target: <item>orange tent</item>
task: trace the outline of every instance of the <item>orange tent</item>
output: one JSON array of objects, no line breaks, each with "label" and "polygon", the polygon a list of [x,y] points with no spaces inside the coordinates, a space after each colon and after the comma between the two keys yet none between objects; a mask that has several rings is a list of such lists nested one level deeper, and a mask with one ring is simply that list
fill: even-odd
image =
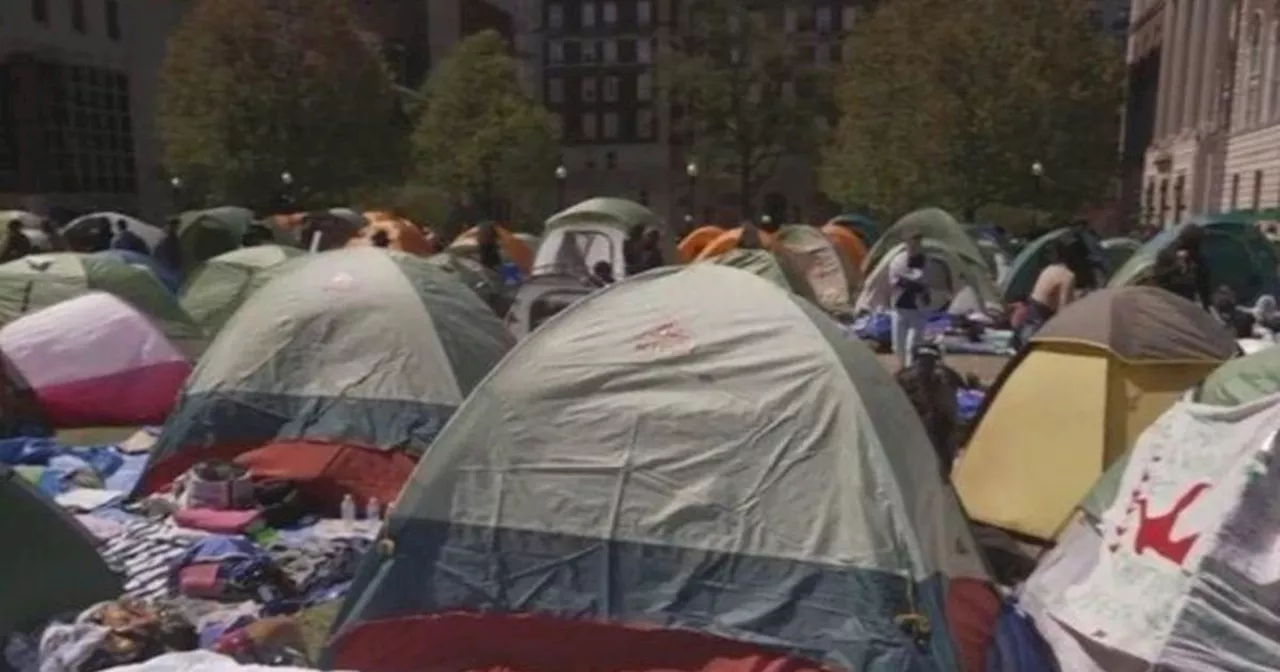
[{"label": "orange tent", "polygon": [[[493,226],[498,242],[504,256],[518,267],[523,273],[528,274],[532,268],[534,252],[518,237],[502,226]],[[474,252],[477,241],[478,227],[472,227],[458,236],[449,247],[450,250],[464,255]]]},{"label": "orange tent", "polygon": [[700,227],[686,235],[679,243],[677,250],[679,259],[684,263],[689,263],[695,260],[701,251],[726,231],[718,226],[709,225]]},{"label": "orange tent", "polygon": [[860,236],[840,224],[828,223],[822,227],[822,232],[846,257],[851,264],[860,268],[868,252],[868,248]]},{"label": "orange tent", "polygon": [[[738,227],[723,232],[703,248],[695,257],[695,261],[702,261],[714,258],[738,247],[743,234],[743,227]],[[772,235],[765,231],[757,229],[757,233],[762,247],[767,250],[772,250],[774,246],[774,240]]]},{"label": "orange tent", "polygon": [[433,237],[423,231],[413,223],[385,212],[365,212],[365,216],[369,223],[357,235],[348,241],[347,247],[373,246],[373,237],[379,232],[385,232],[390,242],[389,248],[420,256],[429,256],[439,251]]}]

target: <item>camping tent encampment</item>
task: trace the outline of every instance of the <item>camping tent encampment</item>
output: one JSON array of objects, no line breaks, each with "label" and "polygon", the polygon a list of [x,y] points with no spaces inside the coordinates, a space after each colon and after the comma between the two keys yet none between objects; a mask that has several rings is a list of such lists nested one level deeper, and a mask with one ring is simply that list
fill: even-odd
[{"label": "camping tent encampment", "polygon": [[418,465],[385,526],[379,552],[369,554],[339,616],[328,656],[335,665],[370,672],[429,669],[719,670],[982,670],[997,602],[961,510],[939,476],[937,459],[908,399],[868,349],[848,339],[821,310],[759,277],[710,263],[658,269],[612,286],[575,304],[523,341],[471,395]]},{"label": "camping tent encampment", "polygon": [[827,312],[837,315],[847,315],[852,313],[855,296],[851,294],[859,285],[858,278],[849,278],[846,272],[847,263],[843,261],[843,254],[821,230],[808,225],[798,224],[784,226],[775,234],[775,253],[803,279],[813,300]]},{"label": "camping tent encampment", "polygon": [[318,499],[335,506],[347,492],[390,502],[415,462],[456,407],[514,342],[492,311],[456,278],[415,255],[375,248],[348,248],[296,258],[254,293],[224,327],[194,371],[152,451],[140,488],[149,492],[166,485],[196,462],[215,458],[240,460],[254,467],[255,473],[306,482]]},{"label": "camping tent encampment", "polygon": [[197,268],[182,287],[179,299],[180,305],[195,322],[202,327],[210,338],[216,335],[250,295],[270,279],[272,271],[303,252],[296,248],[271,245],[264,245],[237,249],[212,258]]},{"label": "camping tent encampment", "polygon": [[127,229],[141,239],[149,248],[154,249],[164,237],[165,233],[163,229],[128,215],[116,212],[102,211],[81,216],[61,227],[61,235],[69,241],[78,240],[91,240],[98,235],[101,227],[106,226],[114,233],[117,222],[124,221]]},{"label": "camping tent encampment", "polygon": [[[1002,307],[998,292],[981,263],[968,260],[956,254],[942,242],[927,238],[923,243],[922,248],[928,260],[926,271],[929,275],[931,308],[937,310],[948,308],[954,314],[1000,311]],[[890,280],[889,267],[891,260],[905,249],[905,244],[899,244],[888,252],[877,266],[867,274],[855,306],[858,311],[874,311],[888,308],[893,290]]]},{"label": "camping tent encampment", "polygon": [[990,267],[974,239],[960,223],[944,210],[936,208],[925,208],[905,215],[884,233],[871,248],[863,262],[863,270],[868,274],[899,245],[904,243],[912,234],[922,234],[924,238],[941,244],[963,259],[983,269],[989,276],[994,277],[997,269]]},{"label": "camping tent encampment", "polygon": [[1277,276],[1277,265],[1280,261],[1275,250],[1265,236],[1252,223],[1222,216],[1211,219],[1195,219],[1185,224],[1166,230],[1145,243],[1110,279],[1108,287],[1130,286],[1148,281],[1158,255],[1177,241],[1179,235],[1189,226],[1200,226],[1203,232],[1202,254],[1206,262],[1210,285],[1215,288],[1221,285],[1229,286],[1242,304],[1251,304],[1261,293],[1275,294],[1280,281]]},{"label": "camping tent encampment", "polygon": [[1166,291],[1146,286],[1097,291],[1074,303],[1050,320],[1006,367],[986,398],[962,457],[956,463],[953,479],[966,511],[974,521],[1042,540],[1052,540],[1077,504],[1106,468],[1129,448],[1143,430],[1184,392],[1237,351],[1233,336],[1198,306]]},{"label": "camping tent encampment", "polygon": [[[1004,278],[1000,283],[1001,299],[1006,303],[1025,301],[1031,294],[1041,271],[1050,264],[1052,246],[1066,237],[1072,235],[1080,236],[1089,251],[1089,255],[1101,264],[1106,263],[1106,258],[1097,235],[1087,228],[1062,227],[1041,236],[1024,247],[1013,260]],[[1097,277],[1096,287],[1104,283],[1109,274],[1109,270],[1103,270]]]},{"label": "camping tent encampment", "polygon": [[46,419],[55,428],[156,425],[164,422],[191,367],[183,355],[148,318],[116,296],[95,291],[24,316],[0,328],[0,351],[4,352],[30,386]]},{"label": "camping tent encampment", "polygon": [[207,260],[242,247],[245,235],[255,226],[260,226],[270,232],[272,241],[280,245],[298,246],[297,240],[292,234],[278,226],[273,220],[256,222],[252,211],[246,208],[225,206],[211,209],[186,212],[180,215],[177,233],[181,254],[182,272],[188,273]]},{"label": "camping tent encampment", "polygon": [[0,555],[0,639],[19,631],[38,630],[54,617],[77,612],[98,602],[119,597],[123,589],[120,578],[109,568],[96,551],[96,542],[87,530],[53,501],[40,493],[8,466],[0,465],[0,539],[4,539],[4,550]]},{"label": "camping tent encampment", "polygon": [[506,316],[512,304],[514,291],[505,285],[497,272],[484,266],[471,257],[458,255],[448,251],[431,255],[426,261],[448,273],[456,275],[457,280],[470,288],[500,317]]},{"label": "camping tent encampment", "polygon": [[186,314],[170,291],[150,272],[107,255],[70,253],[49,253],[29,256],[0,265],[0,325],[7,324],[21,316],[94,291],[103,291],[121,298],[157,324],[169,340],[191,358],[197,357],[205,345],[205,336],[202,329]]},{"label": "camping tent encampment", "polygon": [[711,263],[740,269],[770,281],[777,286],[812,301],[816,300],[812,289],[798,271],[785,260],[768,251],[760,249],[739,249],[730,250],[720,255],[696,263]]},{"label": "camping tent encampment", "polygon": [[576,276],[561,274],[544,274],[534,276],[520,286],[515,294],[513,302],[505,317],[506,326],[515,338],[522,339],[546,321],[577,301],[595,291],[596,287]]},{"label": "camping tent encampment", "polygon": [[1131,257],[1142,247],[1142,242],[1126,237],[1115,237],[1103,240],[1101,244],[1103,255],[1106,260],[1108,270],[1113,275],[1126,264]]}]

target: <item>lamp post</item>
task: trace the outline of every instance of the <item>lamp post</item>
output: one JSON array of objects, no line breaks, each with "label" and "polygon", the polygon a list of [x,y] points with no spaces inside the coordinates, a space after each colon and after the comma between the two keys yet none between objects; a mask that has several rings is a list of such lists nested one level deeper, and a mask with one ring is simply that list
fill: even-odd
[{"label": "lamp post", "polygon": [[690,223],[690,228],[692,228],[692,221],[696,214],[697,197],[696,186],[699,172],[699,168],[697,162],[690,160],[685,167],[685,171],[688,181],[688,215],[687,219]]},{"label": "lamp post", "polygon": [[183,208],[183,194],[184,184],[181,177],[174,176],[169,179],[169,184],[171,192],[172,204],[174,211],[181,211]]},{"label": "lamp post", "polygon": [[290,171],[286,170],[281,172],[279,179],[281,185],[280,198],[280,209],[281,213],[287,212],[293,205],[294,200],[292,192],[294,181],[294,176]]},{"label": "lamp post", "polygon": [[557,211],[563,210],[566,206],[566,184],[568,176],[568,169],[563,164],[559,164],[554,171],[557,187]]},{"label": "lamp post", "polygon": [[1041,201],[1041,188],[1044,175],[1044,165],[1039,161],[1034,161],[1030,168],[1030,172],[1033,179],[1033,232],[1038,232],[1039,228],[1039,224]]}]

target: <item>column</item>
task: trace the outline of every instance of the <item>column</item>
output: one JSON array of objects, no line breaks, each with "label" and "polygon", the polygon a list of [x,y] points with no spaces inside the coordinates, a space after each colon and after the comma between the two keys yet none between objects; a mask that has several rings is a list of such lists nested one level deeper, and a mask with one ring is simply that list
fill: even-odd
[{"label": "column", "polygon": [[1156,127],[1154,137],[1158,141],[1164,138],[1168,133],[1170,107],[1169,103],[1172,86],[1173,58],[1174,45],[1175,7],[1174,0],[1164,0],[1162,27],[1159,79],[1158,84],[1156,110]]},{"label": "column", "polygon": [[1215,111],[1220,102],[1222,82],[1221,78],[1226,76],[1222,66],[1225,62],[1223,51],[1227,42],[1225,38],[1227,14],[1231,11],[1229,3],[1211,3],[1212,9],[1208,14],[1204,55],[1200,65],[1201,70],[1200,79],[1201,83],[1199,119],[1205,122],[1216,122]]},{"label": "column", "polygon": [[1208,82],[1202,75],[1203,65],[1207,60],[1205,50],[1209,15],[1213,0],[1193,0],[1192,4],[1187,69],[1187,86],[1182,99],[1182,111],[1183,127],[1197,128],[1202,120],[1199,113],[1201,95]]},{"label": "column", "polygon": [[1187,123],[1182,114],[1182,101],[1188,86],[1188,60],[1190,44],[1190,20],[1192,12],[1192,5],[1191,0],[1178,0],[1177,5],[1175,36],[1175,56],[1172,77],[1176,84],[1173,88],[1173,95],[1170,100],[1171,108],[1169,133],[1179,133]]}]

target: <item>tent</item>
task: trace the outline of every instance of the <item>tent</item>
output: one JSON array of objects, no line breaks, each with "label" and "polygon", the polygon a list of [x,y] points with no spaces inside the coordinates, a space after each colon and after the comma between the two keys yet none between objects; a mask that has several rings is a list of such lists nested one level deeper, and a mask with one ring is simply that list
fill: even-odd
[{"label": "tent", "polygon": [[976,239],[976,244],[985,261],[987,268],[990,269],[990,273],[997,283],[1003,282],[1010,272],[1012,261],[1005,247],[997,241],[987,237],[980,237]]},{"label": "tent", "polygon": [[301,247],[315,251],[324,251],[343,247],[366,227],[370,221],[364,215],[346,208],[334,208],[332,209],[308,212],[301,215],[293,224],[292,232]]},{"label": "tent", "polygon": [[839,225],[827,224],[822,229],[823,234],[835,245],[848,265],[855,266],[860,274],[869,250],[863,239],[856,234]]},{"label": "tent", "polygon": [[530,250],[536,252],[541,243],[541,237],[535,234],[526,232],[517,231],[512,234]]},{"label": "tent", "polygon": [[759,249],[739,249],[730,250],[716,257],[699,261],[695,263],[708,263],[737,268],[767,280],[776,286],[803,297],[811,301],[815,300],[814,293],[802,275],[788,262],[771,252]]},{"label": "tent", "polygon": [[694,261],[702,250],[726,231],[722,227],[711,225],[705,225],[697,228],[685,235],[679,242],[677,249],[678,257],[682,263],[689,263]]},{"label": "tent", "polygon": [[500,321],[473,293],[451,275],[413,254],[357,247],[296,258],[254,293],[225,325],[189,379],[152,452],[140,490],[150,492],[165,486],[196,462],[215,458],[240,460],[259,473],[308,483],[316,499],[335,506],[348,492],[391,502],[413,465],[452,412],[513,343]]},{"label": "tent", "polygon": [[119,298],[102,292],[92,292],[24,316],[0,328],[0,347],[32,389],[46,419],[56,428],[156,425],[165,420],[191,367],[181,352],[143,315]]},{"label": "tent", "polygon": [[1201,403],[1222,406],[1231,406],[1249,403],[1257,399],[1280,392],[1280,348],[1274,346],[1260,350],[1255,353],[1228,361],[1208,375],[1196,390],[1195,397]]},{"label": "tent", "polygon": [[1280,284],[1277,274],[1277,266],[1280,261],[1275,250],[1264,236],[1253,224],[1228,218],[1195,220],[1164,231],[1145,243],[1110,279],[1109,287],[1120,287],[1143,283],[1148,279],[1160,252],[1176,242],[1179,235],[1189,226],[1200,226],[1203,231],[1202,253],[1206,260],[1210,282],[1213,287],[1224,285],[1231,287],[1242,304],[1251,304],[1260,294],[1275,294]]},{"label": "tent", "polygon": [[31,437],[47,436],[54,432],[41,409],[29,384],[7,356],[0,349],[0,438]]},{"label": "tent", "polygon": [[762,279],[712,263],[657,269],[582,299],[524,340],[472,394],[421,461],[385,525],[379,553],[369,553],[340,613],[327,657],[337,666],[373,672],[422,669],[639,671],[646,670],[982,670],[996,601],[963,514],[940,478],[935,455],[904,394],[870,351],[847,338],[818,308]]},{"label": "tent", "polygon": [[[946,308],[953,314],[998,311],[1002,308],[998,293],[981,264],[962,258],[943,243],[930,239],[925,239],[922,248],[928,259],[929,284],[935,288],[943,287],[945,291],[931,291],[932,309],[939,310]],[[892,291],[889,275],[889,263],[896,255],[905,250],[905,244],[900,244],[883,256],[880,263],[867,274],[855,305],[857,311],[885,310],[889,307]]]},{"label": "tent", "polygon": [[1145,286],[1098,291],[1072,304],[1047,323],[999,376],[977,417],[964,454],[955,466],[953,481],[972,520],[1040,540],[1053,539],[1073,509],[1106,468],[1130,447],[1141,432],[1185,391],[1236,352],[1235,339],[1198,305],[1162,290]]},{"label": "tent", "polygon": [[851,294],[859,284],[857,278],[851,278],[847,275],[842,253],[822,231],[809,225],[795,224],[782,227],[775,236],[775,252],[802,277],[810,294],[818,305],[830,313],[842,315],[851,314],[855,295]]},{"label": "tent", "polygon": [[136,235],[146,243],[149,248],[153,249],[163,240],[165,233],[163,229],[128,215],[115,212],[104,211],[84,215],[73,220],[61,227],[61,235],[68,240],[82,240],[97,237],[99,228],[105,224],[114,234],[116,222],[123,220],[126,224],[128,230]]},{"label": "tent", "polygon": [[1103,254],[1106,261],[1108,270],[1113,274],[1125,265],[1130,258],[1142,247],[1142,243],[1131,238],[1123,237],[1116,237],[1103,240],[1101,244]]},{"label": "tent", "polygon": [[857,235],[865,247],[873,245],[881,235],[880,226],[875,220],[865,215],[854,213],[845,213],[832,218],[824,224],[824,229],[828,226],[838,226]]},{"label": "tent", "polygon": [[1045,555],[1023,589],[1021,602],[1053,649],[1063,670],[1094,672],[1130,670],[1280,670],[1280,647],[1276,640],[1275,540],[1280,474],[1273,459],[1280,418],[1280,397],[1272,395],[1230,409],[1179,401],[1141,434],[1113,489],[1124,495],[1089,499],[1053,548]]},{"label": "tent", "polygon": [[1091,230],[1072,227],[1061,227],[1039,237],[1023,248],[1013,260],[1006,275],[1000,283],[1001,299],[1006,303],[1025,301],[1031,294],[1040,273],[1050,262],[1051,246],[1069,235],[1081,235],[1091,255],[1100,264],[1105,264],[1107,260],[1098,237]]},{"label": "tent", "polygon": [[222,254],[242,247],[244,237],[254,225],[266,227],[271,232],[274,243],[295,246],[299,243],[294,236],[270,221],[262,223],[255,222],[253,212],[245,208],[230,206],[183,213],[180,217],[177,232],[184,272],[189,272],[205,261]]},{"label": "tent", "polygon": [[201,352],[205,343],[203,331],[183,310],[171,292],[150,272],[105,255],[70,253],[52,253],[29,256],[0,265],[0,325],[9,323],[23,315],[96,290],[112,294],[124,300],[156,323],[170,341],[192,357]]},{"label": "tent", "polygon": [[385,213],[365,213],[369,223],[348,239],[346,245],[350,247],[372,246],[374,237],[379,233],[385,234],[389,242],[388,248],[424,257],[431,255],[438,251],[433,243],[418,226],[408,220]]},{"label": "tent", "polygon": [[211,337],[216,335],[250,295],[271,277],[272,271],[290,259],[303,254],[298,248],[264,245],[237,249],[210,259],[197,268],[182,288],[179,299],[182,308]]},{"label": "tent", "polygon": [[4,551],[0,556],[0,637],[41,628],[54,617],[77,612],[98,602],[119,597],[123,589],[120,579],[97,554],[95,540],[73,517],[36,490],[8,466],[0,465],[0,538],[4,539]]},{"label": "tent", "polygon": [[513,299],[511,288],[504,284],[498,273],[484,266],[477,261],[469,257],[457,255],[450,252],[441,252],[426,258],[427,262],[448,273],[456,275],[456,279],[470,288],[500,317],[507,315]]},{"label": "tent", "polygon": [[[502,256],[517,267],[524,273],[529,273],[534,263],[534,251],[527,247],[525,243],[506,228],[494,225],[493,228]],[[457,255],[473,257],[478,254],[478,241],[479,227],[472,227],[461,234],[448,246],[447,251]]]},{"label": "tent", "polygon": [[579,300],[598,289],[577,276],[565,275],[543,274],[534,276],[524,283],[517,291],[510,309],[505,318],[506,326],[515,338],[522,339],[544,322]]},{"label": "tent", "polygon": [[920,233],[928,240],[932,240],[945,246],[961,258],[980,267],[993,277],[997,269],[990,267],[974,239],[958,221],[945,211],[937,208],[928,208],[915,211],[901,218],[880,237],[871,248],[863,262],[863,270],[867,272],[874,268],[898,245],[904,243],[913,233]]},{"label": "tent", "polygon": [[39,216],[26,211],[16,210],[0,211],[0,246],[6,245],[8,237],[8,224],[15,220],[21,223],[24,236],[30,241],[34,249],[38,251],[50,251],[52,247],[51,242],[43,226],[43,219]]},{"label": "tent", "polygon": [[734,249],[741,249],[744,237],[754,236],[760,249],[773,250],[775,246],[775,239],[773,234],[760,229],[753,224],[748,224],[727,230],[703,247],[694,261],[702,261],[712,259]]},{"label": "tent", "polygon": [[148,272],[152,275],[167,289],[176,296],[181,287],[181,280],[175,270],[171,269],[151,255],[120,249],[109,249],[92,254],[115,260]]},{"label": "tent", "polygon": [[637,227],[659,231],[664,261],[670,265],[679,261],[674,235],[660,218],[645,206],[628,200],[616,198],[593,198],[575,205],[554,215],[546,221],[544,233],[533,264],[534,274],[547,273],[586,274],[597,262],[606,261],[612,265],[616,278],[624,277],[627,267],[624,250],[629,232]]}]

